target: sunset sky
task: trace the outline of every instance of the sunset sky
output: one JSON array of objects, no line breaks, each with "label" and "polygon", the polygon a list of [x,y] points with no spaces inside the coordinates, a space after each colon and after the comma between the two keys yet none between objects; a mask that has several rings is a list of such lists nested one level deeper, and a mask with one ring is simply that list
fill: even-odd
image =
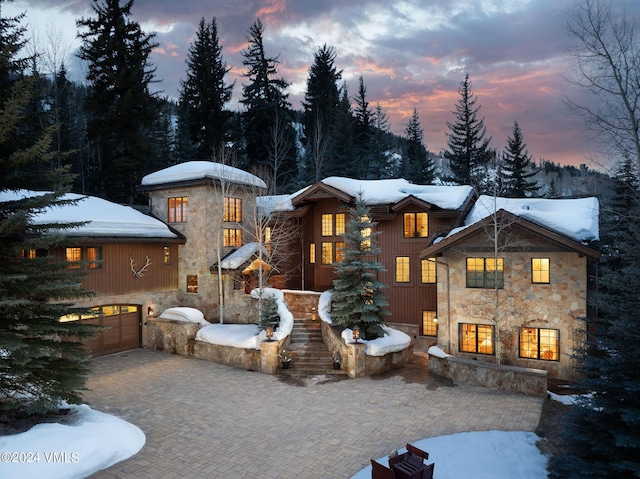
[{"label": "sunset sky", "polygon": [[[371,108],[379,102],[389,117],[394,132],[402,135],[415,105],[418,111],[428,149],[436,153],[446,148],[446,122],[454,119],[452,112],[459,97],[457,88],[468,72],[493,147],[502,150],[516,120],[520,123],[529,152],[537,162],[540,158],[566,164],[586,163],[591,169],[599,166],[588,159],[590,149],[579,120],[563,103],[563,94],[579,99],[584,95],[565,80],[572,66],[566,53],[570,41],[565,26],[568,11],[575,0],[350,0],[135,0],[131,19],[139,22],[146,33],[156,32],[159,45],[150,58],[157,68],[158,90],[168,97],[177,98],[180,80],[185,78],[185,57],[200,20],[216,18],[225,61],[231,69],[227,80],[235,83],[232,108],[237,108],[244,82],[241,50],[245,49],[247,30],[258,16],[265,26],[265,45],[268,56],[279,56],[279,74],[292,84],[289,90],[292,106],[299,109],[313,55],[325,43],[337,51],[336,67],[342,71],[352,97],[357,93],[358,76],[363,76]],[[46,47],[50,35],[60,34],[70,53],[67,65],[73,79],[82,80],[82,70],[73,56],[79,45],[76,34],[75,19],[92,15],[90,0],[20,0],[12,4],[2,4],[3,17],[26,11],[28,27],[41,49]],[[619,0],[635,18],[639,18],[640,1]]]}]

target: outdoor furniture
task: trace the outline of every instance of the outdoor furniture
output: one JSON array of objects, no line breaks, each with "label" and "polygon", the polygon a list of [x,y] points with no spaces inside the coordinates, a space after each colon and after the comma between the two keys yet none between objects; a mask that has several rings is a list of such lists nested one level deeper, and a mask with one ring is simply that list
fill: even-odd
[{"label": "outdoor furniture", "polygon": [[433,479],[434,463],[427,465],[424,462],[429,456],[428,452],[422,450],[410,444],[406,444],[407,452],[393,457],[389,457],[389,468],[371,459],[372,465],[372,479]]}]

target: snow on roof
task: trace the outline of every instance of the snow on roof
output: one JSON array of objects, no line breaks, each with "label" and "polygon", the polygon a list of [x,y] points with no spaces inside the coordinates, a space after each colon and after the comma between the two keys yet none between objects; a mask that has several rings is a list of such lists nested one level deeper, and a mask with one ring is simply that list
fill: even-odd
[{"label": "snow on roof", "polygon": [[[88,222],[76,228],[59,231],[66,236],[77,237],[81,236],[98,237],[126,237],[149,238],[178,238],[164,223],[133,208],[110,202],[100,198],[69,193],[63,196],[63,200],[79,200],[75,205],[66,205],[58,207],[51,207],[33,216],[33,224],[67,223]],[[0,202],[13,201],[27,197],[46,194],[45,193],[27,190],[12,191],[3,189],[0,193]]]},{"label": "snow on roof", "polygon": [[[478,199],[465,220],[465,225],[469,226],[484,219],[495,211],[502,209],[579,242],[595,240],[599,240],[599,205],[596,197],[573,199],[519,198],[507,198],[482,195]],[[460,230],[452,230],[449,236]]]},{"label": "snow on roof", "polygon": [[262,212],[264,216],[268,216],[275,211],[293,211],[295,208],[292,203],[291,199],[298,193],[293,194],[273,195],[258,196],[256,199],[257,206]]},{"label": "snow on roof", "polygon": [[432,185],[415,185],[404,179],[360,180],[342,177],[330,177],[322,180],[324,184],[331,186],[355,197],[362,191],[365,202],[369,205],[392,204],[402,200],[411,195],[421,200],[444,209],[457,209],[462,206],[474,188],[468,185],[458,186]]},{"label": "snow on roof", "polygon": [[142,179],[141,184],[146,186],[166,184],[184,181],[208,178],[215,179],[225,179],[233,183],[244,185],[266,188],[266,185],[263,180],[247,172],[234,167],[213,162],[207,161],[189,161],[166,168],[147,175]]},{"label": "snow on roof", "polygon": [[223,269],[233,270],[237,269],[249,260],[252,256],[258,252],[261,247],[266,258],[268,253],[265,247],[260,245],[257,241],[251,243],[247,243],[231,253],[220,261],[220,268]]}]

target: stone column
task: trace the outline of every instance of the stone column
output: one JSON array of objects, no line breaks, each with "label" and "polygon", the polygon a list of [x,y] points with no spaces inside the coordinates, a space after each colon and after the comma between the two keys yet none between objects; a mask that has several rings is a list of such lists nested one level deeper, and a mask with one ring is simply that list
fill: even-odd
[{"label": "stone column", "polygon": [[345,368],[348,376],[352,378],[363,377],[366,373],[366,346],[362,343],[347,343],[348,355],[346,361]]},{"label": "stone column", "polygon": [[269,341],[265,340],[260,342],[260,372],[268,374],[275,374],[279,363],[279,341]]}]

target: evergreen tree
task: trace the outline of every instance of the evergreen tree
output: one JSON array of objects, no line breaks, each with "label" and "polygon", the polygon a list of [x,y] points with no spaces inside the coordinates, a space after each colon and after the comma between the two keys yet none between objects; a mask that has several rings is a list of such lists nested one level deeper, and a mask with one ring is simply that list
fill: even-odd
[{"label": "evergreen tree", "polygon": [[86,134],[95,152],[95,165],[92,169],[92,192],[117,202],[132,202],[134,195],[134,187],[149,170],[147,162],[155,152],[150,137],[157,118],[157,100],[148,90],[156,72],[149,60],[150,53],[158,44],[154,42],[154,35],[145,35],[137,22],[129,20],[134,0],[129,0],[120,5],[120,0],[93,0],[94,18],[83,18],[77,22],[77,27],[87,29],[78,34],[82,41],[79,57],[88,62],[87,79],[93,88],[85,104],[90,116]]},{"label": "evergreen tree", "polygon": [[484,124],[484,119],[477,119],[480,106],[475,107],[477,100],[472,92],[468,74],[459,86],[460,99],[456,105],[455,122],[446,122],[450,131],[447,135],[448,150],[444,152],[444,156],[448,161],[452,176],[450,180],[462,185],[466,184],[476,186],[480,185],[483,167],[490,161],[490,153],[489,148],[490,138],[485,139],[486,131]]},{"label": "evergreen tree", "polygon": [[245,151],[249,168],[254,169],[264,166],[268,166],[273,182],[273,193],[287,191],[295,176],[297,160],[295,144],[296,135],[292,125],[291,106],[288,101],[288,95],[285,91],[289,84],[284,78],[277,78],[278,57],[267,57],[265,50],[263,36],[265,27],[258,18],[250,28],[247,40],[250,46],[242,52],[244,58],[243,63],[249,70],[243,75],[249,79],[249,85],[243,85],[243,98],[241,102],[247,107],[243,117],[243,127],[246,147]]},{"label": "evergreen tree", "polygon": [[305,139],[306,164],[304,171],[307,177],[301,179],[305,184],[314,183],[329,175],[326,169],[328,165],[327,158],[331,158],[340,148],[334,139],[337,113],[340,109],[340,93],[337,85],[342,76],[342,71],[338,71],[335,66],[336,53],[334,49],[325,44],[315,53],[313,62],[309,70],[307,81],[307,89],[303,103],[304,110],[302,122]]},{"label": "evergreen tree", "polygon": [[355,116],[354,133],[354,140],[357,151],[357,155],[356,159],[358,167],[358,173],[356,178],[371,179],[378,177],[379,171],[374,171],[374,165],[372,161],[372,147],[373,131],[372,124],[373,120],[371,111],[366,96],[366,87],[361,75],[359,81],[358,92],[355,98],[355,107],[354,112]]},{"label": "evergreen tree", "polygon": [[333,138],[334,144],[341,145],[341,148],[334,149],[327,160],[326,167],[324,168],[325,176],[344,176],[354,178],[361,178],[364,173],[364,169],[360,163],[358,153],[358,149],[355,143],[355,122],[349,96],[346,82],[342,84],[340,104],[335,116],[335,130]]},{"label": "evergreen tree", "polygon": [[371,221],[371,212],[360,193],[349,211],[349,219],[343,235],[345,245],[344,259],[335,265],[336,278],[333,282],[332,299],[332,324],[342,329],[359,326],[364,339],[374,339],[385,335],[383,327],[385,323],[383,316],[389,313],[384,309],[388,304],[382,291],[386,285],[376,279],[378,272],[384,271],[384,267],[374,258],[381,253],[376,240],[380,233],[375,230],[376,223]]},{"label": "evergreen tree", "polygon": [[375,175],[373,178],[382,179],[392,178],[396,175],[395,166],[391,159],[390,151],[391,147],[389,139],[391,135],[390,130],[391,130],[389,120],[381,105],[377,103],[373,111],[372,118],[372,124],[371,157],[372,169]]},{"label": "evergreen tree", "polygon": [[423,131],[420,125],[417,109],[414,107],[412,116],[405,130],[407,146],[403,159],[402,172],[404,178],[416,184],[429,184],[433,182],[435,173],[435,167],[432,160],[428,156],[426,148],[423,142]]},{"label": "evergreen tree", "polygon": [[267,326],[273,326],[274,330],[280,325],[280,318],[277,301],[273,295],[266,295],[262,301],[262,305],[259,317],[258,326],[259,330],[266,330]]},{"label": "evergreen tree", "polygon": [[538,189],[540,188],[535,180],[530,180],[536,173],[532,159],[527,150],[520,127],[517,122],[514,122],[512,137],[507,138],[507,147],[503,154],[503,160],[500,177],[504,188],[501,196],[514,197],[528,197],[537,196]]},{"label": "evergreen tree", "polygon": [[223,59],[222,48],[219,42],[216,18],[214,17],[210,23],[206,23],[204,17],[200,21],[196,36],[188,51],[186,61],[187,65],[186,80],[181,82],[180,99],[180,113],[186,115],[180,119],[188,130],[190,140],[197,148],[196,158],[208,159],[228,141],[230,125],[231,113],[226,107],[227,103],[231,100],[233,84],[228,85],[225,81],[225,76],[230,70]]}]

